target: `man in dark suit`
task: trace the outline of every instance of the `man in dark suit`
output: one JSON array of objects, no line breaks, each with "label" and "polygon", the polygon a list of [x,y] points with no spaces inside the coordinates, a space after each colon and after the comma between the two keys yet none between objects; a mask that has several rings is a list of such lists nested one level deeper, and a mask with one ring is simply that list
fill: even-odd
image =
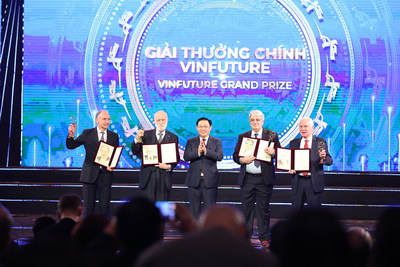
[{"label": "man in dark suit", "polygon": [[81,218],[83,210],[82,201],[78,195],[71,194],[61,196],[57,204],[57,214],[60,220],[59,222],[39,232],[33,241],[29,244],[23,247],[21,251],[14,260],[12,266],[76,266],[77,261],[73,242],[72,233],[73,229]]},{"label": "man in dark suit", "polygon": [[292,191],[293,195],[292,206],[292,211],[296,212],[300,211],[306,202],[310,208],[317,208],[321,206],[322,197],[322,193],[324,189],[324,174],[323,165],[331,166],[333,162],[332,158],[328,151],[325,139],[311,135],[314,128],[314,123],[312,119],[308,118],[302,118],[299,123],[299,130],[301,137],[293,140],[290,143],[290,148],[311,148],[311,172],[297,172],[294,170],[288,171],[293,174],[292,181]]},{"label": "man in dark suit", "polygon": [[252,110],[249,115],[249,120],[252,130],[239,135],[238,141],[233,154],[233,160],[240,165],[239,184],[241,188],[241,192],[242,206],[248,229],[251,237],[253,230],[254,213],[256,213],[259,239],[263,247],[267,248],[269,245],[270,205],[270,200],[276,179],[275,174],[275,169],[273,163],[255,160],[255,156],[239,156],[239,153],[243,137],[261,138],[275,143],[273,147],[266,147],[264,152],[273,157],[275,154],[275,148],[281,145],[275,132],[263,128],[264,120],[264,114],[258,110]]},{"label": "man in dark suit", "polygon": [[81,218],[83,211],[82,201],[80,197],[76,195],[72,194],[68,194],[62,196],[59,200],[57,206],[57,215],[60,221],[54,225],[44,230],[39,234],[38,238],[39,242],[48,242],[49,244],[54,243],[54,244],[58,243],[63,246],[68,245],[64,243],[71,241],[71,234],[72,230],[75,225]]},{"label": "man in dark suit", "polygon": [[[172,186],[172,172],[176,165],[177,164],[171,164],[159,163],[155,166],[151,165],[144,166],[142,160],[142,165],[139,174],[139,187],[146,197],[153,201],[165,201],[169,200],[170,193]],[[163,111],[159,111],[154,114],[154,120],[157,128],[147,131],[139,130],[132,146],[132,153],[142,159],[143,158],[142,144],[171,143],[173,142],[178,143],[178,137],[174,134],[166,130],[168,119],[167,113]]]},{"label": "man in dark suit", "polygon": [[68,129],[69,133],[66,142],[67,149],[74,149],[84,144],[86,154],[80,177],[80,181],[83,182],[83,189],[84,211],[85,216],[94,214],[95,208],[96,194],[99,201],[99,213],[109,215],[110,213],[111,187],[113,174],[111,167],[104,168],[94,163],[95,156],[99,145],[99,141],[103,140],[105,142],[114,146],[119,146],[118,134],[108,130],[110,123],[110,116],[108,112],[103,109],[96,114],[95,120],[97,124],[97,127],[90,129],[86,129],[75,139],[76,124],[70,124]]},{"label": "man in dark suit", "polygon": [[189,139],[187,142],[184,154],[184,160],[190,162],[190,166],[187,173],[185,182],[188,187],[189,206],[191,211],[195,218],[199,217],[201,210],[201,200],[203,195],[204,201],[204,206],[206,207],[216,203],[217,195],[217,188],[219,184],[219,180],[217,166],[217,161],[221,161],[223,158],[223,152],[221,142],[221,140],[210,136],[210,132],[212,128],[212,121],[204,117],[197,119],[196,126],[199,136]]}]

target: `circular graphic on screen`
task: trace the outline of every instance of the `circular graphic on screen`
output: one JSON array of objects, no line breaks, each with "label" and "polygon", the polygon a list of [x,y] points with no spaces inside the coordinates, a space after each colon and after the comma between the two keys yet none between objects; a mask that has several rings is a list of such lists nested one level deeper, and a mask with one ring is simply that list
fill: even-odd
[{"label": "circular graphic on screen", "polygon": [[[265,115],[265,127],[278,133],[281,145],[285,146],[298,134],[297,123],[299,119],[315,112],[317,100],[321,100],[321,76],[326,70],[328,59],[324,49],[319,42],[322,31],[316,20],[309,17],[312,12],[305,12],[305,8],[290,1],[166,1],[144,2],[134,4],[123,1],[104,1],[97,15],[89,40],[85,66],[89,104],[92,110],[103,108],[112,109],[122,121],[122,127],[113,126],[128,146],[138,128],[150,129],[154,128],[153,114],[159,110],[167,111],[169,118],[168,129],[179,136],[179,147],[182,152],[188,139],[197,135],[195,121],[204,115],[213,121],[212,135],[223,140],[224,158],[220,168],[236,167],[231,156],[239,134],[249,130],[248,115],[251,110],[261,110]],[[127,148],[128,153],[136,164],[140,162]]]},{"label": "circular graphic on screen", "polygon": [[[128,50],[126,76],[129,96],[136,114],[145,128],[153,128],[153,114],[159,110],[167,110],[171,121],[169,128],[184,140],[196,134],[193,130],[196,119],[202,116],[211,116],[213,120],[219,122],[226,133],[237,135],[248,129],[248,123],[243,120],[252,109],[259,109],[265,113],[267,127],[274,128],[284,140],[289,135],[298,118],[311,113],[314,106],[320,83],[319,55],[312,38],[307,35],[305,20],[301,20],[292,14],[296,13],[291,6],[276,2],[268,6],[262,3],[225,3],[164,1],[146,13],[133,34]],[[231,121],[237,117],[244,124],[239,127]]]}]

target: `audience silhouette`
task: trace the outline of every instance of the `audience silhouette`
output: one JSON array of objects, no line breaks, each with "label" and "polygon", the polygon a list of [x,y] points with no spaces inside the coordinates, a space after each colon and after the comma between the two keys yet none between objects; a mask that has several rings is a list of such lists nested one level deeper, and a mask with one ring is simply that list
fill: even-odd
[{"label": "audience silhouette", "polygon": [[57,206],[57,214],[60,220],[56,223],[49,215],[35,219],[33,230],[35,236],[29,244],[20,248],[11,239],[12,216],[6,208],[0,204],[0,267],[28,266],[61,267],[68,266],[81,267],[100,267],[111,266],[119,267],[204,266],[209,267],[238,266],[323,267],[392,267],[399,266],[397,252],[400,248],[400,208],[390,208],[384,211],[376,226],[375,240],[366,229],[358,226],[345,230],[343,225],[333,213],[325,209],[305,209],[290,217],[276,222],[271,229],[271,241],[269,250],[265,251],[251,246],[249,235],[242,212],[231,205],[213,205],[203,212],[197,222],[184,204],[176,204],[175,219],[167,222],[182,232],[183,237],[175,240],[163,242],[165,221],[155,203],[143,197],[135,197],[128,200],[118,207],[113,218],[103,215],[95,215],[82,218],[83,210],[82,199],[76,195],[71,194],[60,197]]},{"label": "audience silhouette", "polygon": [[[275,252],[279,259],[282,267],[318,267],[322,266],[327,267],[335,267],[339,266],[344,267],[349,266],[349,251],[346,233],[341,224],[333,214],[323,209],[306,209],[296,214],[285,223],[277,232],[278,236],[275,236],[271,242],[272,248],[271,249]],[[276,242],[275,238],[281,239],[275,247],[272,244]]]},{"label": "audience silhouette", "polygon": [[[144,252],[135,265],[137,267],[145,267],[172,266],[176,267],[185,266],[205,266],[209,267],[238,266],[278,266],[272,254],[268,254],[260,250],[253,248],[248,240],[248,232],[243,215],[241,212],[230,206],[223,206],[215,205],[204,211],[199,219],[199,225],[197,231],[191,226],[192,232],[187,233],[183,239],[171,241],[166,243],[157,244]],[[178,220],[183,216],[177,214]],[[184,216],[187,217],[187,212],[184,212]],[[181,208],[179,211],[185,210]]]},{"label": "audience silhouette", "polygon": [[396,207],[392,207],[384,211],[381,216],[376,226],[375,239],[371,254],[371,259],[369,263],[369,267],[394,267],[400,266],[400,261],[398,257],[398,254],[400,250],[400,208]]}]

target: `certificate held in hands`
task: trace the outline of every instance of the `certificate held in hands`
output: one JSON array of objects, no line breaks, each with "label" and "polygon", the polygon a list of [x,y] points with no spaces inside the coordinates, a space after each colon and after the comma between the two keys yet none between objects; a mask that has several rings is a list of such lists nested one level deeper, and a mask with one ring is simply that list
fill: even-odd
[{"label": "certificate held in hands", "polygon": [[95,163],[102,166],[106,167],[108,166],[112,168],[116,167],[122,152],[123,146],[114,146],[107,143],[103,141],[100,141],[99,144],[95,157],[94,162]]},{"label": "certificate held in hands", "polygon": [[293,170],[301,172],[310,172],[311,168],[310,157],[311,159],[311,149],[299,149],[281,148],[277,148],[276,159],[276,169],[279,170],[286,171]]},{"label": "certificate held in hands", "polygon": [[274,147],[274,142],[273,142],[269,140],[259,139],[247,137],[243,137],[242,140],[240,149],[238,155],[241,157],[249,156],[253,156],[257,159],[256,160],[268,162],[271,162],[272,158],[269,154],[265,153],[265,148],[268,147]]},{"label": "certificate held in hands", "polygon": [[159,163],[174,164],[179,162],[178,144],[174,142],[172,143],[166,143],[152,144],[142,145],[143,165],[156,165]]}]

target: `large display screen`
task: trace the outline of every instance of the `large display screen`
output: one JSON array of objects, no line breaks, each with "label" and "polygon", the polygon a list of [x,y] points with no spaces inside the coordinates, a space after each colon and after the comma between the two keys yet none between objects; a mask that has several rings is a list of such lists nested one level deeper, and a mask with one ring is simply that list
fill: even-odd
[{"label": "large display screen", "polygon": [[[265,116],[264,127],[277,132],[282,146],[288,146],[289,142],[298,136],[298,122],[303,117],[311,117],[315,123],[314,134],[326,139],[334,164],[327,170],[348,171],[398,171],[400,124],[398,113],[399,93],[400,30],[400,2],[393,0],[336,0],[326,1],[304,0],[221,0],[217,1],[209,0],[73,0],[67,1],[25,0],[24,25],[24,63],[22,166],[81,167],[85,153],[84,149],[68,150],[65,145],[68,125],[72,122],[77,123],[78,133],[95,126],[94,117],[98,110],[105,109],[109,111],[112,121],[110,129],[120,135],[120,144],[125,146],[118,166],[122,168],[140,167],[140,160],[132,154],[131,145],[138,129],[154,129],[154,113],[161,109],[169,114],[168,129],[179,136],[179,150],[182,155],[188,139],[197,135],[195,120],[204,116],[213,121],[212,136],[222,139],[224,158],[218,168],[230,169],[239,167],[232,161],[232,154],[239,134],[249,130],[248,114],[252,110],[261,110]],[[181,162],[178,167],[185,168],[187,163]]]}]

